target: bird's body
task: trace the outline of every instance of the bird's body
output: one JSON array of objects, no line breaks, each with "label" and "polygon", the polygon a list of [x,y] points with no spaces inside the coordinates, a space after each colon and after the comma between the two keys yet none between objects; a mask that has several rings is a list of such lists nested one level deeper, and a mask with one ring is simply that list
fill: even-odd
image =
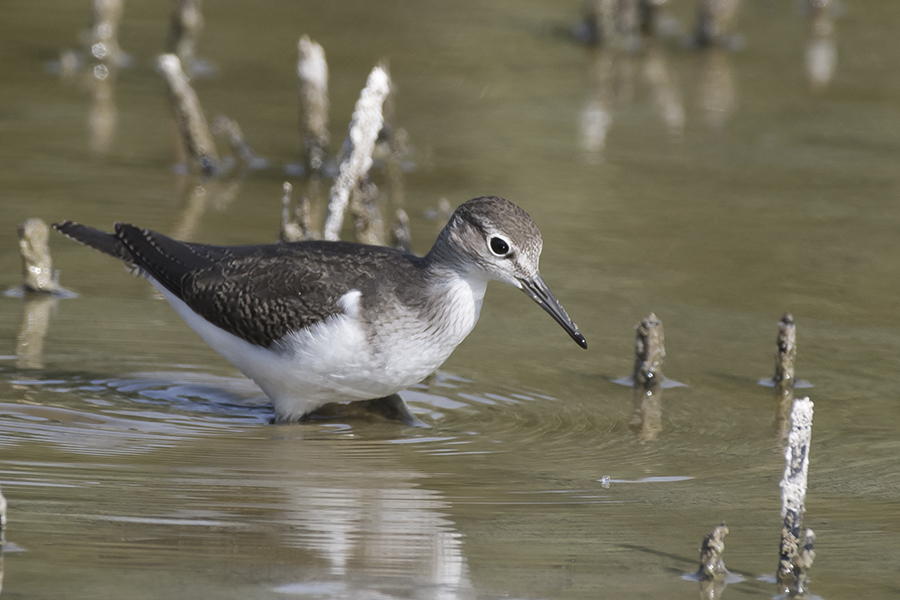
[{"label": "bird's body", "polygon": [[[276,404],[279,420],[294,420],[326,403],[373,399],[388,396],[416,383],[435,371],[473,328],[477,320],[487,281],[469,281],[461,277],[435,278],[423,261],[389,249],[342,243],[302,242],[263,248],[278,251],[268,269],[300,271],[312,260],[316,266],[314,281],[300,279],[294,287],[282,279],[272,292],[278,297],[301,298],[298,288],[326,290],[319,299],[306,297],[307,303],[296,307],[263,303],[255,307],[251,303],[222,312],[215,302],[205,311],[198,314],[196,295],[193,306],[150,276],[150,281],[201,338],[255,382]],[[378,313],[391,318],[367,319],[377,298]],[[269,322],[268,332],[252,326],[253,321]],[[265,283],[242,282],[261,292]],[[225,317],[235,310],[246,313],[239,319]],[[342,270],[351,257],[355,268]],[[217,289],[223,300],[227,304],[227,292]],[[440,296],[443,302],[427,301]],[[272,321],[263,318],[268,310]]]},{"label": "bird's body", "polygon": [[319,241],[228,247],[179,242],[152,231],[118,223],[113,234],[66,221],[54,226],[69,237],[135,265],[200,337],[259,386],[273,401],[278,421],[296,421],[327,403],[384,398],[420,381],[437,369],[477,323],[488,280],[499,279],[523,289],[585,346],[583,337],[536,273],[541,244],[540,233],[525,212],[501,198],[485,197],[467,202],[457,210],[426,257],[418,257],[389,248],[342,242]]}]

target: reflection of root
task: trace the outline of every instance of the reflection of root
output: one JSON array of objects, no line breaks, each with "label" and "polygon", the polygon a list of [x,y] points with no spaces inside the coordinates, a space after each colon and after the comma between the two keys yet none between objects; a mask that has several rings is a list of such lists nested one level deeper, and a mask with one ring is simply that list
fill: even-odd
[{"label": "reflection of root", "polygon": [[581,147],[588,157],[593,157],[593,162],[599,162],[606,142],[607,133],[612,123],[612,117],[609,110],[599,100],[591,100],[583,109],[580,123]]},{"label": "reflection of root", "polygon": [[833,78],[837,57],[837,51],[835,42],[833,38],[834,27],[833,18],[826,1],[819,8],[812,7],[815,11],[812,18],[811,35],[806,48],[806,72],[813,90],[821,90],[828,86]]},{"label": "reflection of root", "polygon": [[23,308],[21,324],[17,338],[16,354],[18,367],[24,369],[41,369],[44,365],[43,351],[45,338],[49,328],[51,314],[59,299],[50,295],[27,294],[22,304]]},{"label": "reflection of root", "polygon": [[621,104],[627,105],[632,101],[634,93],[633,88],[633,61],[628,53],[613,49],[608,51],[600,51],[593,55],[589,67],[590,88],[587,101],[583,110],[579,129],[580,135],[580,144],[590,162],[600,162],[605,145],[608,132],[613,122],[613,114],[615,106]]},{"label": "reflection of root", "polygon": [[609,131],[614,121],[614,114],[617,108],[635,103],[636,89],[639,84],[644,84],[649,92],[655,110],[660,116],[671,134],[677,136],[683,132],[686,118],[681,95],[671,76],[663,54],[656,46],[648,46],[644,52],[636,53],[617,48],[597,50],[590,55],[588,69],[589,89],[579,123],[579,143],[587,161],[591,163],[601,162]]},{"label": "reflection of root", "polygon": [[700,595],[702,599],[715,600],[720,599],[727,584],[723,579],[711,579],[709,580],[700,580],[700,587],[701,591]]},{"label": "reflection of root", "polygon": [[179,214],[173,227],[172,237],[182,240],[189,240],[193,238],[208,207],[211,206],[218,210],[223,210],[233,201],[240,189],[241,179],[236,179],[224,182],[217,180],[189,177],[178,180],[184,206]]},{"label": "reflection of root", "polygon": [[633,385],[633,412],[628,426],[642,442],[652,441],[657,439],[662,429],[661,386],[654,382],[646,388],[638,384]]},{"label": "reflection of root", "polygon": [[117,109],[115,103],[113,82],[115,69],[108,69],[106,65],[100,64],[95,67],[90,77],[91,101],[88,123],[90,135],[90,145],[93,152],[102,155],[107,153],[111,145],[117,122]]},{"label": "reflection of root", "polygon": [[698,84],[699,94],[707,125],[710,129],[718,131],[722,130],[736,109],[737,99],[733,74],[727,51],[719,48],[710,48],[703,52],[702,57],[700,80]]},{"label": "reflection of root", "polygon": [[173,11],[170,24],[167,52],[176,54],[181,61],[188,76],[194,76],[194,68],[198,62],[196,55],[196,44],[204,24],[200,0],[178,0]]},{"label": "reflection of root", "polygon": [[643,60],[643,74],[650,91],[655,106],[671,134],[676,135],[681,134],[684,128],[686,119],[682,99],[677,87],[673,82],[669,74],[667,65],[662,52],[650,49]]},{"label": "reflection of root", "polygon": [[[779,386],[775,386],[775,430],[780,443],[786,439],[790,431],[791,425],[790,420],[790,416],[794,400],[794,392],[792,387]],[[778,451],[784,450],[780,445]]]}]

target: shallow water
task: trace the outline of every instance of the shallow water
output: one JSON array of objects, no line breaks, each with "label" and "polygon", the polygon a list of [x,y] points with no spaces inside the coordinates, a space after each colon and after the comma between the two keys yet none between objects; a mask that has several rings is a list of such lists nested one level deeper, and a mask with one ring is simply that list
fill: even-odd
[{"label": "shallow water", "polygon": [[[898,271],[900,92],[894,61],[900,5],[890,0],[842,4],[832,37],[814,47],[837,56],[829,80],[812,82],[806,66],[811,24],[791,2],[745,2],[734,27],[744,40],[740,51],[697,54],[673,37],[633,57],[587,50],[564,35],[578,14],[578,2],[320,3],[288,1],[207,3],[199,53],[217,72],[195,83],[207,111],[232,116],[271,168],[213,184],[177,174],[174,129],[161,81],[151,65],[166,40],[168,3],[127,2],[119,38],[133,62],[101,87],[82,77],[64,81],[52,71],[62,49],[75,47],[89,9],[74,2],[11,0],[0,20],[0,288],[20,283],[15,225],[34,215],[49,221],[70,218],[102,227],[120,219],[192,240],[219,243],[263,243],[277,235],[284,166],[297,161],[295,44],[304,32],[325,46],[330,68],[332,148],[338,147],[360,88],[373,64],[386,57],[397,89],[396,124],[408,131],[414,166],[391,197],[410,214],[414,248],[424,253],[442,225],[431,214],[442,196],[454,205],[483,193],[501,194],[527,209],[544,232],[543,276],[586,336],[590,350],[582,351],[537,307],[515,290],[493,283],[478,326],[438,374],[403,394],[426,428],[409,428],[375,419],[328,419],[294,426],[270,426],[272,412],[259,391],[204,345],[150,288],[105,257],[56,236],[50,240],[62,283],[79,297],[38,303],[0,296],[0,484],[10,504],[2,594],[30,598],[696,598],[698,585],[681,577],[696,570],[700,542],[722,519],[728,523],[725,563],[744,580],[729,585],[722,597],[772,597],[777,553],[783,449],[772,392],[756,383],[771,372],[778,318],[791,310],[799,331],[798,372],[816,406],[805,524],[819,536],[810,590],[821,598],[895,598],[900,590],[900,455]],[[612,382],[632,369],[633,326],[652,310],[666,323],[667,375],[689,387],[667,389],[641,425],[632,427],[632,392]],[[693,3],[675,2],[673,14],[689,30]]]}]

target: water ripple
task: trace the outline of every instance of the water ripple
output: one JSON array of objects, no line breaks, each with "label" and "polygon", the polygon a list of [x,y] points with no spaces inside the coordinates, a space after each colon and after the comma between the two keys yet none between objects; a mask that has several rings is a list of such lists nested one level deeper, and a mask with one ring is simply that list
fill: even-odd
[{"label": "water ripple", "polygon": [[225,429],[268,422],[272,411],[257,399],[259,392],[242,379],[178,373],[145,373],[135,378],[85,380],[81,378],[13,379],[0,389],[2,396],[23,398],[18,402],[0,402],[0,446],[13,447],[27,440],[36,440],[67,451],[95,455],[137,454],[176,445],[185,438],[208,435]]}]

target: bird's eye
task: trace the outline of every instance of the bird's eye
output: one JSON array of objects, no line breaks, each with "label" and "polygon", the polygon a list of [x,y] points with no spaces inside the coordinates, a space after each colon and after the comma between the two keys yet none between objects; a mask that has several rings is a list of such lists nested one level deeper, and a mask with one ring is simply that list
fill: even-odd
[{"label": "bird's eye", "polygon": [[504,256],[508,254],[510,250],[509,244],[506,241],[499,237],[492,237],[489,242],[489,246],[491,250],[495,255],[500,256]]}]

